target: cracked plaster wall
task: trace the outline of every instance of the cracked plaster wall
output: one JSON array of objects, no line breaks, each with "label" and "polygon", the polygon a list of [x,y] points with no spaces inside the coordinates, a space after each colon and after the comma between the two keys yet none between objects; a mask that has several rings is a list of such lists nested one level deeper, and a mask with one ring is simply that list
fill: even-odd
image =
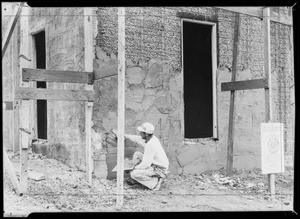
[{"label": "cracked plaster wall", "polygon": [[[39,31],[44,29],[46,34],[46,69],[55,70],[84,71],[84,37],[83,14],[83,8],[31,8],[31,15],[29,19],[29,30]],[[57,101],[47,100],[48,132],[48,143],[56,152],[51,154],[56,154],[55,158],[60,160],[70,166],[75,166],[81,169],[85,169],[85,119],[84,102],[66,101]],[[72,89],[76,90],[83,89],[84,85],[79,84],[47,82],[47,88],[52,89]]]}]

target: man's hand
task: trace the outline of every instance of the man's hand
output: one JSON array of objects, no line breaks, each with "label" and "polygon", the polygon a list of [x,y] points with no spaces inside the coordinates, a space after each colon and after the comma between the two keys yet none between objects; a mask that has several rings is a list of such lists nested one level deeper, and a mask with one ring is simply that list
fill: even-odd
[{"label": "man's hand", "polygon": [[118,133],[116,129],[112,129],[112,133],[114,134],[116,138],[118,137]]}]

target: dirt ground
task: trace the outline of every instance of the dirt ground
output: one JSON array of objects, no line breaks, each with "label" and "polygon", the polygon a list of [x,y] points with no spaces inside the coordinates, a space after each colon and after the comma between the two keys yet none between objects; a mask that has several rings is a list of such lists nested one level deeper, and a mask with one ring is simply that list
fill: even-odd
[{"label": "dirt ground", "polygon": [[[207,212],[226,211],[293,211],[294,172],[292,167],[286,167],[285,173],[280,174],[276,174],[276,195],[273,201],[267,191],[268,185],[267,176],[262,174],[259,169],[235,171],[230,177],[225,177],[225,170],[214,171],[199,175],[169,175],[167,179],[163,183],[160,191],[152,191],[140,186],[129,186],[124,181],[124,204],[121,212],[153,212],[178,211],[182,212],[187,211]],[[110,180],[93,178],[92,186],[88,184],[85,173],[76,169],[69,167],[54,159],[46,158],[40,155],[30,153],[29,158],[29,170],[30,174],[42,173],[46,178],[38,181],[31,179],[28,180],[28,189],[29,193],[19,197],[13,190],[12,184],[8,176],[7,171],[4,171],[3,179],[4,197],[4,216],[26,216],[33,212],[116,212],[116,180]],[[20,170],[19,156],[15,156],[11,160],[18,177]]]}]

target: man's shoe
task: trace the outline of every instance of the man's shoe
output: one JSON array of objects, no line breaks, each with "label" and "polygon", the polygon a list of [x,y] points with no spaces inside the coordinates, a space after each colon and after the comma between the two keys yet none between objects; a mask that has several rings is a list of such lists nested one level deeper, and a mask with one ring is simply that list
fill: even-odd
[{"label": "man's shoe", "polygon": [[126,183],[129,185],[133,185],[138,184],[138,182],[131,178],[127,178],[129,179],[126,179]]},{"label": "man's shoe", "polygon": [[161,185],[163,181],[163,179],[162,178],[158,178],[158,180],[157,185],[152,189],[155,191],[161,190],[160,189]]}]

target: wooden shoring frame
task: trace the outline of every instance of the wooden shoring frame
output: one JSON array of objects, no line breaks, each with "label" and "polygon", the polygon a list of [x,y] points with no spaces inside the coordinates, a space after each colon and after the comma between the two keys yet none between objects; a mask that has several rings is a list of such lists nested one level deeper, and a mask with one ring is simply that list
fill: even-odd
[{"label": "wooden shoring frame", "polygon": [[[235,81],[235,77],[237,57],[237,48],[236,41],[237,43],[236,37],[238,30],[237,26],[235,26],[235,34],[234,43],[235,43],[233,55],[233,63],[232,82],[221,83],[222,91],[231,91],[230,105],[229,126],[228,140],[227,157],[227,176],[231,173],[232,169],[233,155],[233,151],[234,123],[234,97],[233,95],[235,90],[239,90],[254,89],[263,88],[265,92],[265,122],[268,123],[273,121],[272,106],[272,102],[271,63],[271,55],[270,24],[271,17],[270,14],[270,8],[263,8],[263,25],[264,47],[264,66],[265,78],[261,79],[249,80],[250,84],[246,84],[248,81]],[[272,198],[274,201],[275,189],[275,174],[268,174],[268,188]]]},{"label": "wooden shoring frame", "polygon": [[[230,99],[229,120],[228,132],[227,153],[227,162],[226,175],[230,175],[232,170],[233,164],[233,154],[234,134],[234,122],[235,116],[234,118],[235,110],[235,91],[231,89],[230,94]],[[238,51],[240,36],[240,14],[236,12],[234,33],[233,52],[233,59],[232,76],[231,81],[234,82],[236,81],[237,66],[238,58],[237,60],[239,49]]]},{"label": "wooden shoring frame", "polygon": [[[14,11],[14,17],[12,17],[10,21],[2,42],[2,60],[4,56],[6,51],[6,50],[11,38],[17,22],[20,16],[24,2],[22,2],[18,8],[17,5]],[[23,194],[22,190],[21,185],[16,175],[10,160],[6,152],[6,149],[3,145],[3,151],[4,165],[8,171],[9,177],[15,190],[18,195],[22,195]],[[13,102],[9,103],[10,107],[8,108],[7,109],[8,105],[9,104],[4,102],[5,106],[5,110],[13,110]],[[12,131],[14,132],[14,125]],[[14,139],[13,138],[13,141],[14,143]],[[14,134],[13,137],[14,138]]]}]

